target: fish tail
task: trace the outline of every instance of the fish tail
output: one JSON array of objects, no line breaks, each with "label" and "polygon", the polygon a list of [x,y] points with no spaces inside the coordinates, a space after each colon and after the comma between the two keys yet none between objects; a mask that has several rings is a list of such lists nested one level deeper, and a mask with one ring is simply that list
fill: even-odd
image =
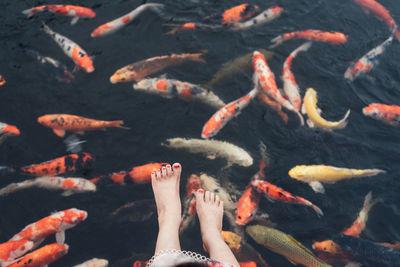
[{"label": "fish tail", "polygon": [[195,53],[191,54],[190,55],[189,59],[196,62],[203,64],[207,63],[206,62],[203,58],[200,57],[203,56],[206,52],[207,54],[207,50],[203,51],[199,53]]},{"label": "fish tail", "polygon": [[346,113],[343,119],[338,122],[338,126],[337,127],[338,129],[342,129],[346,127],[348,122],[347,123],[347,118],[349,117],[351,110],[349,109]]},{"label": "fish tail", "polygon": [[21,190],[33,186],[34,182],[34,180],[28,180],[23,182],[17,183],[12,183],[5,187],[1,189],[0,190],[0,196],[5,196],[7,195]]},{"label": "fish tail", "polygon": [[267,148],[265,144],[261,141],[260,142],[259,147],[261,158],[259,167],[261,171],[262,170],[265,169],[269,164],[270,166],[270,157],[267,151]]},{"label": "fish tail", "polygon": [[164,17],[165,16],[165,12],[164,14],[163,9],[165,6],[164,4],[156,3],[150,3],[152,4],[147,4],[149,5],[149,9],[150,9],[154,12],[158,14],[160,17]]},{"label": "fish tail", "polygon": [[300,120],[301,126],[304,126],[304,119],[300,112],[297,110],[295,110],[295,112],[298,116]]},{"label": "fish tail", "polygon": [[128,130],[131,128],[122,126],[124,123],[124,121],[122,120],[118,120],[116,121],[111,121],[109,125],[110,127],[114,127],[123,129]]},{"label": "fish tail", "polygon": [[54,32],[42,21],[42,30],[46,33],[50,35]]},{"label": "fish tail", "polygon": [[5,175],[15,172],[15,169],[7,166],[0,166],[0,175]]},{"label": "fish tail", "polygon": [[183,25],[179,24],[162,24],[165,26],[172,27],[172,29],[165,34],[167,35],[174,35],[181,31],[185,29]]},{"label": "fish tail", "polygon": [[270,49],[274,48],[278,46],[285,41],[283,37],[283,35],[280,35],[276,37],[271,40],[272,45],[269,46],[269,50]]},{"label": "fish tail", "polygon": [[312,42],[310,41],[308,42],[307,42],[302,45],[298,48],[298,52],[301,52],[299,51],[303,52],[307,51],[312,45]]},{"label": "fish tail", "polygon": [[386,173],[386,171],[385,170],[377,169],[368,169],[370,170],[365,170],[363,176],[374,176],[382,173]]},{"label": "fish tail", "polygon": [[364,202],[362,210],[367,214],[368,214],[371,208],[375,205],[379,203],[383,203],[384,202],[383,199],[379,198],[372,200],[372,192],[370,191],[366,196]]},{"label": "fish tail", "polygon": [[46,9],[45,5],[40,7],[36,7],[24,10],[22,12],[25,16],[26,14],[28,18],[29,18],[35,14],[35,13],[40,12]]},{"label": "fish tail", "polygon": [[311,203],[310,207],[317,213],[318,217],[324,216],[324,214],[322,210],[317,206]]}]

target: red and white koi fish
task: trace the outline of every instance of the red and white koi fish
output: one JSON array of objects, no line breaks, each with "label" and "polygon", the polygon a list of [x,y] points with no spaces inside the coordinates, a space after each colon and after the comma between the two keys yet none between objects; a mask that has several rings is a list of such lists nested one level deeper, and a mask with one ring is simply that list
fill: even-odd
[{"label": "red and white koi fish", "polygon": [[226,105],[222,100],[211,91],[203,88],[197,85],[172,79],[168,79],[162,77],[156,78],[144,79],[133,85],[134,90],[144,91],[151,94],[155,94],[168,99],[172,98],[176,96],[186,101],[191,101],[193,98],[216,108],[220,108]]},{"label": "red and white koi fish", "polygon": [[146,10],[153,10],[157,11],[165,6],[163,4],[153,3],[146,3],[148,4],[143,4],[138,7],[132,11],[118,18],[101,25],[94,30],[91,34],[91,37],[96,37],[108,35],[114,33],[133,21],[139,15]]},{"label": "red and white koi fish", "polygon": [[109,263],[108,260],[104,259],[92,258],[94,259],[89,260],[77,265],[72,266],[74,267],[107,267]]},{"label": "red and white koi fish", "polygon": [[311,46],[313,42],[307,42],[302,45],[296,49],[289,55],[285,61],[283,66],[283,70],[282,79],[284,84],[283,87],[285,94],[296,110],[299,111],[301,107],[301,99],[300,90],[298,85],[295,79],[295,77],[291,69],[292,62],[295,57],[296,57],[298,53],[307,51]]},{"label": "red and white koi fish", "polygon": [[41,6],[37,6],[23,11],[21,12],[29,17],[30,17],[34,15],[39,12],[48,11],[61,15],[71,16],[72,17],[71,24],[75,24],[80,18],[93,18],[97,15],[96,14],[92,9],[86,7],[70,5],[43,5]]},{"label": "red and white koi fish", "polygon": [[319,30],[313,30],[309,29],[311,30],[292,32],[283,34],[278,36],[271,40],[273,44],[268,48],[273,48],[288,40],[293,39],[304,39],[315,42],[322,42],[339,45],[347,42],[347,37],[345,34],[338,32],[327,32]]},{"label": "red and white koi fish", "polygon": [[20,130],[16,127],[12,125],[7,124],[2,122],[0,122],[0,145],[7,137],[12,136],[16,136],[20,135]]},{"label": "red and white koi fish", "polygon": [[384,123],[389,124],[393,126],[400,127],[400,106],[394,105],[389,105],[377,103],[373,103],[368,106],[364,108],[363,109],[363,114],[377,120],[383,121]]},{"label": "red and white koi fish", "polygon": [[400,33],[397,25],[387,9],[375,0],[354,0],[354,2],[360,6],[365,13],[371,13],[377,18],[382,21],[391,29],[394,27],[396,39],[400,40]]},{"label": "red and white koi fish", "polygon": [[62,244],[54,243],[42,247],[14,261],[10,264],[5,266],[10,267],[37,267],[48,266],[48,264],[52,263],[59,259],[68,253],[69,246],[66,244]]},{"label": "red and white koi fish", "polygon": [[0,190],[0,196],[4,196],[27,188],[36,187],[42,188],[50,190],[63,190],[62,196],[69,196],[77,193],[92,192],[96,192],[96,185],[86,179],[82,178],[66,178],[54,176],[55,177],[40,177],[32,179],[17,183],[13,183],[1,189]]},{"label": "red and white koi fish", "polygon": [[19,240],[17,241],[12,241],[0,244],[0,266],[2,267],[7,266],[9,262],[13,261],[13,260],[22,256],[33,248],[33,242],[28,240]]},{"label": "red and white koi fish", "polygon": [[228,26],[230,30],[246,30],[253,27],[257,27],[270,22],[280,17],[283,12],[283,8],[278,6],[274,6],[264,11],[258,15],[246,21],[242,22],[228,23]]},{"label": "red and white koi fish", "polygon": [[238,116],[244,108],[248,106],[251,100],[257,95],[258,90],[256,87],[244,96],[238,99],[227,104],[219,110],[207,121],[203,127],[201,134],[202,138],[210,138],[214,136],[232,119]]},{"label": "red and white koi fish", "polygon": [[28,225],[17,234],[12,237],[9,241],[15,241],[24,239],[29,240],[34,242],[34,246],[36,247],[49,235],[56,234],[56,239],[58,244],[63,244],[65,240],[65,231],[75,226],[87,218],[87,213],[88,212],[74,208],[69,209],[57,212],[38,221],[34,223]]},{"label": "red and white koi fish", "polygon": [[304,120],[302,116],[298,110],[286,99],[282,95],[279,90],[276,84],[275,77],[272,71],[271,71],[263,54],[262,54],[257,51],[253,52],[253,60],[254,74],[253,78],[255,86],[259,86],[263,92],[267,95],[272,99],[287,109],[297,114],[299,118],[302,126],[304,124]]},{"label": "red and white koi fish", "polygon": [[65,54],[73,60],[77,67],[88,73],[90,73],[94,71],[93,63],[91,59],[83,49],[77,44],[71,40],[64,36],[51,30],[47,25],[43,23],[43,28],[46,33],[51,36],[51,37],[61,48]]},{"label": "red and white koi fish", "polygon": [[371,50],[357,61],[355,64],[351,64],[344,74],[345,79],[349,81],[354,81],[359,75],[363,73],[365,74],[371,71],[379,62],[376,58],[383,53],[389,45],[391,45],[393,41],[393,33],[388,39],[383,42],[383,43]]}]

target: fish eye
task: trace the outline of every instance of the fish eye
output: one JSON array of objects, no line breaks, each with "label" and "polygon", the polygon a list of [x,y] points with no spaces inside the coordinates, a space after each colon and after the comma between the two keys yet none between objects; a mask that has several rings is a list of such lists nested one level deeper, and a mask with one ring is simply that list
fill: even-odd
[{"label": "fish eye", "polygon": [[74,217],[72,220],[72,223],[77,223],[78,222],[78,218]]},{"label": "fish eye", "polygon": [[80,52],[78,53],[79,57],[83,57],[84,55],[84,53]]},{"label": "fish eye", "polygon": [[240,215],[237,217],[240,219],[242,219]]}]

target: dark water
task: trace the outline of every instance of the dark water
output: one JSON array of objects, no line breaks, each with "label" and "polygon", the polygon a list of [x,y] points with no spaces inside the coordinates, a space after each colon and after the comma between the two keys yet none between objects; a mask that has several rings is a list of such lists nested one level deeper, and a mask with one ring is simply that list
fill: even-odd
[{"label": "dark water", "polygon": [[[207,82],[224,62],[261,48],[268,48],[270,39],[283,32],[308,29],[339,31],[349,35],[349,42],[342,46],[315,43],[309,52],[300,54],[294,62],[293,69],[301,89],[312,87],[318,91],[319,104],[327,119],[335,120],[342,117],[347,109],[352,109],[348,126],[343,130],[336,132],[361,142],[357,145],[325,134],[315,135],[308,129],[297,129],[296,117],[291,115],[289,126],[285,126],[276,114],[255,101],[238,118],[231,122],[217,135],[216,139],[229,141],[246,149],[258,161],[258,143],[263,140],[273,161],[267,172],[271,182],[295,194],[305,197],[320,207],[326,215],[319,220],[310,208],[277,203],[272,205],[263,198],[260,210],[267,212],[280,230],[290,234],[310,248],[313,240],[324,240],[341,231],[352,223],[362,205],[364,197],[369,191],[386,201],[371,210],[369,221],[362,237],[376,242],[400,240],[398,226],[400,222],[398,168],[400,146],[397,142],[400,130],[363,116],[361,109],[372,101],[390,104],[400,104],[399,42],[394,42],[382,57],[380,65],[366,78],[358,79],[352,86],[345,82],[343,75],[351,60],[358,58],[387,38],[389,34],[387,26],[371,15],[367,15],[351,0],[250,1],[265,9],[277,3],[286,9],[286,13],[273,23],[245,32],[186,33],[176,36],[164,35],[168,28],[161,26],[167,21],[148,11],[136,21],[113,35],[94,39],[90,37],[91,31],[99,25],[124,14],[140,5],[143,1],[127,0],[110,1],[100,0],[71,1],[71,4],[92,7],[98,15],[95,19],[79,21],[75,26],[69,26],[70,18],[43,13],[28,20],[20,12],[35,5],[56,3],[48,1],[23,1],[1,0],[0,5],[0,72],[8,82],[0,91],[0,120],[17,126],[22,132],[21,136],[9,139],[1,146],[0,165],[18,166],[45,161],[66,154],[63,140],[36,122],[37,117],[49,113],[66,113],[107,120],[122,119],[131,130],[110,129],[104,132],[90,132],[85,135],[84,151],[96,155],[96,163],[89,177],[125,169],[150,162],[181,162],[183,166],[182,187],[188,175],[203,171],[231,182],[242,191],[259,164],[246,168],[235,166],[223,172],[224,160],[209,160],[200,155],[194,155],[161,147],[160,143],[171,137],[186,137],[199,138],[203,124],[215,112],[211,107],[198,103],[187,103],[177,99],[168,100],[133,91],[130,83],[111,85],[108,79],[115,70],[132,62],[159,55],[207,50],[207,65],[201,66],[192,63],[166,70],[168,77],[201,84]],[[143,259],[152,255],[156,238],[157,226],[155,217],[145,223],[120,223],[109,221],[108,214],[126,202],[152,198],[151,185],[141,185],[110,185],[99,187],[97,193],[62,197],[58,194],[37,189],[25,190],[0,199],[0,241],[4,242],[25,226],[55,211],[74,207],[88,211],[89,219],[67,232],[66,241],[70,246],[69,254],[53,266],[70,266],[94,257],[107,258],[111,264],[140,253]],[[78,73],[71,84],[61,84],[54,81],[38,65],[36,61],[21,53],[20,46],[29,46],[44,54],[58,59],[72,68],[72,62],[49,37],[40,30],[41,20],[45,21],[51,28],[81,45],[91,55],[95,55],[95,70],[92,74]],[[315,194],[308,185],[289,179],[288,170],[300,164],[321,164],[357,168],[378,168],[387,170],[387,174],[376,177],[345,181],[326,186],[326,195]],[[166,15],[176,22],[195,20],[243,2],[237,1],[177,1],[166,1],[167,10]],[[252,88],[251,73],[242,73],[213,87],[214,92],[227,102],[244,95]],[[279,78],[284,60],[302,41],[289,41],[275,49],[276,56],[268,63]],[[198,225],[181,236],[182,248],[202,253]],[[284,258],[253,244],[259,249],[272,266],[291,266]],[[400,7],[397,1],[381,0],[382,4],[390,11],[395,20],[400,21]],[[24,179],[16,176],[1,177],[0,186]],[[47,242],[53,242],[52,236]]]}]

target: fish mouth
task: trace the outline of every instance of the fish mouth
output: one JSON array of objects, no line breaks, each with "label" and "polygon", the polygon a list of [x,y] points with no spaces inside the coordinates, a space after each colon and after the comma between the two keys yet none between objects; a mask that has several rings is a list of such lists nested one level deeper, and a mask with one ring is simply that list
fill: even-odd
[{"label": "fish mouth", "polygon": [[113,84],[118,83],[118,79],[114,76],[111,76],[109,80],[111,81],[109,82]]}]

